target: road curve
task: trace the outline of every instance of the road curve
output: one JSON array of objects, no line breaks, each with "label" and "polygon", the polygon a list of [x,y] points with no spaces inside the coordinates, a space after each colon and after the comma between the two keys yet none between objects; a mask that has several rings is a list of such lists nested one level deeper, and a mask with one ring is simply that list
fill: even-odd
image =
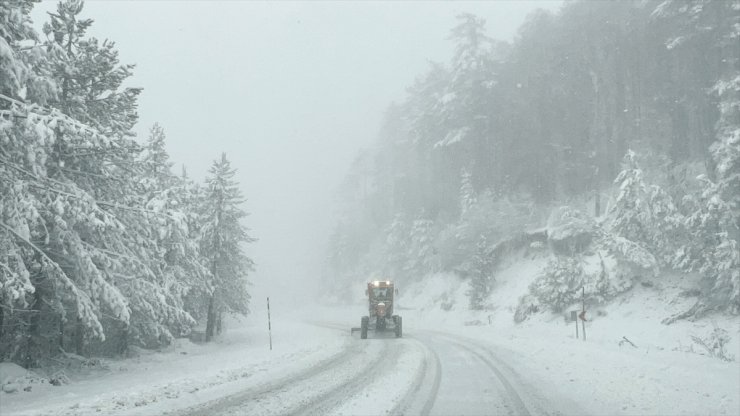
[{"label": "road curve", "polygon": [[459,342],[446,336],[442,337],[437,335],[431,340],[427,341],[446,358],[443,366],[446,370],[437,404],[429,414],[434,415],[463,414],[468,415],[487,415],[496,414],[529,416],[531,414],[517,390],[513,388],[512,384],[493,362],[486,357],[478,348],[471,347],[469,342]]},{"label": "road curve", "polygon": [[299,372],[256,386],[248,388],[240,392],[193,406],[177,413],[182,416],[257,414],[285,414],[293,412],[300,404],[302,398],[309,397],[312,392],[320,392],[332,387],[337,380],[332,380],[331,375],[346,373],[349,362],[355,365],[359,362],[366,367],[373,357],[384,352],[385,346],[378,348],[367,348],[359,344],[348,344],[348,347],[337,354]]},{"label": "road curve", "polygon": [[[297,416],[335,414],[348,415],[363,414],[416,415],[523,415],[560,414],[508,364],[498,357],[495,348],[483,342],[435,331],[411,331],[401,339],[377,336],[363,341],[355,334],[340,353],[290,376],[246,389],[238,393],[189,408],[178,415],[235,415],[248,414]],[[313,323],[318,326],[337,329],[337,336],[350,337],[349,330],[344,325],[333,323]]]}]

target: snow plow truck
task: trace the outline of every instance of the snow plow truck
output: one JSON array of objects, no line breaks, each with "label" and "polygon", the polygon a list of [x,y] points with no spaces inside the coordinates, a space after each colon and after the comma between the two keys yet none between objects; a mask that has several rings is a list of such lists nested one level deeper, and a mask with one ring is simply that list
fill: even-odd
[{"label": "snow plow truck", "polygon": [[388,280],[383,281],[379,280],[368,282],[366,292],[369,304],[368,315],[361,318],[361,324],[360,328],[353,328],[352,332],[359,330],[361,339],[366,339],[369,331],[383,332],[390,331],[394,331],[396,339],[402,337],[402,317],[398,315],[394,315],[394,295],[398,293],[392,282]]}]

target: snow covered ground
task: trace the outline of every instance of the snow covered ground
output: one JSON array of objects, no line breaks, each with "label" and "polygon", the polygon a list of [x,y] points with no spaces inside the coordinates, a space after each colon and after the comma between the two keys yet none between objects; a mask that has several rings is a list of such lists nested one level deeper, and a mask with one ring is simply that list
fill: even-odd
[{"label": "snow covered ground", "polygon": [[265,321],[256,316],[244,323],[232,322],[227,335],[215,343],[199,345],[183,339],[162,352],[143,352],[141,356],[133,359],[104,361],[106,369],[95,370],[85,375],[70,373],[71,383],[57,387],[49,384],[31,384],[31,392],[0,393],[0,415],[14,415],[151,414],[160,414],[213,400],[242,390],[248,386],[264,384],[283,378],[299,369],[313,366],[344,351],[347,347],[348,338],[336,337],[336,330],[282,320],[273,323],[273,350],[269,351],[269,340]]},{"label": "snow covered ground", "polygon": [[[615,304],[588,311],[587,341],[575,339],[575,324],[550,313],[539,314],[516,326],[512,318],[516,302],[545,260],[539,259],[513,262],[498,276],[490,311],[476,313],[467,310],[466,285],[453,276],[440,275],[402,289],[397,312],[404,316],[404,339],[380,336],[365,340],[350,335],[349,328],[357,325],[364,310],[361,288],[354,304],[280,313],[273,317],[273,351],[269,351],[265,317],[258,313],[242,323],[232,322],[226,334],[217,342],[203,346],[182,341],[164,351],[145,353],[134,359],[105,361],[106,367],[84,374],[71,373],[68,385],[31,384],[31,392],[0,393],[1,415],[171,414],[175,415],[220,414],[339,414],[343,415],[396,414],[588,414],[611,415],[740,414],[739,319],[715,316],[697,322],[681,321],[665,326],[659,321],[691,305],[691,299],[675,301],[687,277],[666,276],[651,286],[639,286]],[[690,336],[706,337],[716,327],[725,328],[733,339],[725,350],[737,360],[729,362],[708,356]]]}]

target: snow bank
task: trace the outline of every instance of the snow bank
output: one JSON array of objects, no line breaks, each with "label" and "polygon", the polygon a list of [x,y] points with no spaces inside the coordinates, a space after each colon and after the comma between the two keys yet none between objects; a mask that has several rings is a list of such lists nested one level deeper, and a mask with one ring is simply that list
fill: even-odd
[{"label": "snow bank", "polygon": [[16,364],[8,362],[2,362],[0,365],[0,389],[2,392],[0,395],[4,393],[9,394],[16,393],[20,391],[30,391],[33,385],[39,385],[47,382],[46,379],[30,371],[23,368]]},{"label": "snow bank", "polygon": [[[273,315],[273,351],[269,349],[266,317],[255,315],[245,322],[231,321],[227,332],[213,343],[197,345],[183,338],[161,352],[145,351],[133,358],[107,361],[107,370],[88,374],[76,373],[70,374],[71,383],[55,387],[49,383],[36,385],[31,392],[22,391],[12,394],[0,393],[0,411],[1,415],[63,415],[96,414],[119,415],[142,414],[161,414],[218,398],[251,386],[266,382],[277,377],[283,377],[332,355],[343,349],[348,337],[337,337],[335,329],[322,328]],[[26,371],[16,366],[3,364],[1,368],[16,379]]]},{"label": "snow bank", "polygon": [[2,362],[0,365],[0,384],[4,385],[5,384],[9,383],[21,378],[25,378],[30,372],[16,364],[7,362]]}]

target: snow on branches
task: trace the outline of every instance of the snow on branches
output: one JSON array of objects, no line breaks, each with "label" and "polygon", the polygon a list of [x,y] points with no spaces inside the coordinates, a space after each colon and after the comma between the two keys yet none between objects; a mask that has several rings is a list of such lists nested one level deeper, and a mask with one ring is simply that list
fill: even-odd
[{"label": "snow on branches", "polygon": [[[62,1],[43,30],[48,38],[42,45],[28,18],[32,3],[22,0],[0,2],[0,201],[0,360],[14,360],[28,366],[63,349],[85,355],[110,343],[120,353],[131,343],[146,346],[161,345],[189,332],[203,312],[204,303],[196,299],[213,287],[213,272],[209,268],[213,253],[201,251],[203,238],[209,231],[207,196],[187,178],[174,176],[165,149],[164,129],[155,125],[149,144],[143,147],[132,139],[139,89],[121,88],[134,66],[120,65],[114,43],[87,37],[86,32],[93,20],[80,18],[84,3],[77,0]],[[249,298],[244,284],[236,283],[223,289],[236,304]],[[236,246],[222,256],[241,259],[240,283],[252,264]],[[242,215],[219,227],[233,234]],[[45,333],[61,333],[51,341]],[[246,306],[232,309],[247,313]],[[227,188],[237,189],[233,180]],[[242,200],[234,199],[231,209]],[[240,242],[252,241],[245,236]]]}]

